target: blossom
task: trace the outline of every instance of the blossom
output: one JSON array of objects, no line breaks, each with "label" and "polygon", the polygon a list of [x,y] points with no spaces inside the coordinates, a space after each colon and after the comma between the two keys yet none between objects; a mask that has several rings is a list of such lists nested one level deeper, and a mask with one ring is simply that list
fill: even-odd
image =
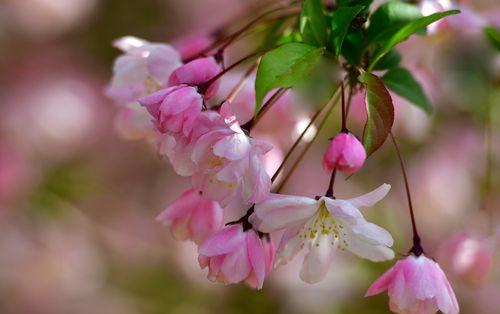
[{"label": "blossom", "polygon": [[434,313],[439,310],[446,314],[459,313],[459,307],[453,290],[440,266],[435,262],[422,254],[419,256],[411,255],[399,261],[371,285],[366,294],[366,297],[375,295],[387,290],[390,298],[390,308],[393,312],[400,313],[416,313],[421,314]]},{"label": "blossom", "polygon": [[271,232],[284,229],[284,233],[278,248],[276,266],[287,263],[302,249],[306,247],[307,251],[299,277],[305,282],[312,283],[321,281],[329,269],[330,263],[337,248],[346,249],[359,256],[374,261],[382,261],[394,258],[394,252],[389,248],[393,243],[393,238],[386,230],[365,220],[358,207],[372,206],[384,197],[390,189],[390,185],[384,184],[375,190],[367,194],[355,198],[343,200],[324,197],[313,199],[307,197],[272,194],[260,204],[256,204],[254,213],[250,218],[251,223],[259,230],[263,232]]},{"label": "blossom", "polygon": [[223,207],[229,204],[247,204],[260,202],[268,195],[271,184],[270,178],[266,171],[262,161],[262,156],[272,148],[267,143],[248,137],[242,130],[236,122],[221,128],[215,128],[200,136],[194,145],[191,158],[200,170],[193,177],[193,185],[204,192],[209,197],[220,202]]},{"label": "blossom", "polygon": [[473,285],[479,285],[485,282],[488,278],[491,272],[493,264],[494,242],[492,238],[483,238],[475,237],[465,232],[461,232],[454,235],[442,244],[439,251],[438,259],[444,269],[459,277],[463,282]]},{"label": "blossom", "polygon": [[167,87],[169,77],[174,70],[181,65],[181,61],[179,53],[169,45],[157,43],[150,43],[144,40],[137,38],[128,36],[114,41],[114,46],[121,50],[125,53],[115,60],[113,68],[113,76],[110,85],[107,90],[107,95],[117,102],[122,103],[132,102],[142,97]]},{"label": "blossom", "polygon": [[193,128],[196,118],[202,110],[203,103],[202,96],[197,92],[196,88],[185,85],[180,85],[167,88],[156,92],[152,94],[139,99],[139,101],[155,119],[157,129],[162,133],[178,133],[182,132],[187,137]]},{"label": "blossom", "polygon": [[223,214],[223,210],[217,202],[207,199],[199,192],[194,189],[190,189],[185,192],[169,206],[157,216],[157,220],[171,227],[172,236],[179,240],[191,240],[200,245],[206,238],[210,236],[222,227]]},{"label": "blossom", "polygon": [[324,155],[323,160],[323,165],[326,170],[330,172],[337,169],[349,175],[358,171],[363,165],[366,158],[366,152],[363,146],[355,136],[349,133],[340,133],[333,138]]},{"label": "blossom", "polygon": [[[217,75],[222,69],[221,65],[217,63],[213,57],[206,57],[197,59],[196,59],[181,66],[173,71],[169,79],[169,85],[172,86],[183,84],[192,85],[201,85]],[[215,82],[210,85],[204,93],[205,99],[209,99],[215,95],[219,84],[218,82]]]},{"label": "blossom", "polygon": [[235,224],[224,228],[207,239],[199,248],[199,258],[200,268],[209,268],[208,279],[226,284],[244,282],[255,289],[261,289],[265,278],[269,274],[274,258],[274,247],[271,241],[267,237],[261,238],[253,229],[245,230],[241,224]]}]

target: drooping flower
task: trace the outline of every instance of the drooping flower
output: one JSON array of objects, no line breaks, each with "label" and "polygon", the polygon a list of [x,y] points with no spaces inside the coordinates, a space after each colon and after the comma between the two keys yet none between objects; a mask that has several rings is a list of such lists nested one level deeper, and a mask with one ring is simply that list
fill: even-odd
[{"label": "drooping flower", "polygon": [[155,120],[156,126],[159,132],[174,134],[183,132],[184,136],[188,136],[193,128],[196,119],[202,110],[203,103],[202,96],[197,92],[196,88],[185,85],[180,85],[164,89],[142,98],[138,100],[148,111]]},{"label": "drooping flower", "polygon": [[271,270],[274,258],[274,247],[269,238],[265,236],[262,238],[252,229],[245,230],[241,224],[235,224],[224,228],[207,239],[199,248],[199,262],[202,269],[208,267],[209,270],[208,277],[211,281],[215,281],[226,284],[230,284],[244,282],[253,288],[260,289],[262,288],[265,278]]},{"label": "drooping flower", "polygon": [[[174,86],[182,84],[193,85],[200,85],[208,81],[219,73],[222,69],[221,65],[212,57],[206,57],[193,60],[175,69],[170,76],[169,81],[170,86]],[[207,87],[206,91],[203,91],[204,95],[207,100],[214,96],[217,90],[219,84],[217,81]]]},{"label": "drooping flower", "polygon": [[475,237],[465,232],[461,232],[454,235],[442,244],[439,250],[438,259],[440,263],[446,271],[456,276],[466,283],[473,285],[479,285],[485,282],[488,278],[491,272],[493,264],[494,246],[494,240],[491,238],[483,238]]},{"label": "drooping flower", "polygon": [[174,70],[182,64],[180,57],[177,51],[167,44],[151,43],[135,37],[128,36],[114,41],[114,46],[121,50],[125,53],[118,57],[115,61],[113,69],[113,76],[110,85],[107,90],[107,95],[118,103],[126,103],[135,101],[139,98],[157,91],[168,86],[168,81],[171,74]]},{"label": "drooping flower", "polygon": [[299,277],[305,282],[312,283],[321,281],[327,273],[334,254],[337,248],[346,249],[359,256],[374,261],[381,261],[394,258],[394,253],[390,248],[393,243],[393,238],[386,230],[365,220],[358,207],[372,206],[384,197],[390,189],[390,185],[384,184],[375,190],[367,194],[354,198],[345,200],[322,197],[316,200],[308,197],[272,194],[260,204],[256,204],[254,213],[250,218],[251,223],[259,230],[263,232],[271,232],[283,229],[285,230],[277,252],[276,266],[287,263],[302,249],[306,248],[308,251],[305,257]]},{"label": "drooping flower", "polygon": [[435,262],[424,255],[416,256],[412,254],[398,262],[371,285],[365,296],[367,297],[379,294],[387,290],[390,300],[390,308],[393,312],[407,314],[428,314],[435,313],[439,310],[445,314],[454,314],[459,312],[459,306],[452,288],[440,266]]},{"label": "drooping flower", "polygon": [[169,206],[157,216],[157,220],[169,226],[170,226],[173,237],[179,240],[191,240],[199,245],[222,227],[223,217],[223,210],[217,202],[207,199],[200,192],[193,189],[190,189],[185,192]]},{"label": "drooping flower", "polygon": [[349,133],[340,133],[333,138],[326,151],[323,158],[323,166],[328,172],[332,172],[335,168],[349,175],[358,171],[363,165],[366,158],[366,152],[360,141],[353,135]]}]

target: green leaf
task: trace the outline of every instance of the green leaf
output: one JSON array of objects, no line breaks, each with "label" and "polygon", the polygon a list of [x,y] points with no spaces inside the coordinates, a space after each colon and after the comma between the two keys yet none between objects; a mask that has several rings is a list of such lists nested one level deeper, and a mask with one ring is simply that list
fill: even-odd
[{"label": "green leaf", "polygon": [[409,71],[403,68],[393,68],[386,73],[382,78],[383,81],[388,88],[400,96],[406,99],[415,105],[419,107],[429,114],[432,112],[432,106],[429,101],[420,85]]},{"label": "green leaf", "polygon": [[331,22],[332,22],[332,31],[331,36],[336,55],[338,56],[341,51],[342,44],[352,22],[357,15],[363,10],[364,6],[356,6],[352,7],[341,7],[336,10],[333,14]]},{"label": "green leaf", "polygon": [[382,57],[378,63],[374,66],[373,70],[379,71],[381,70],[385,70],[397,67],[401,61],[402,59],[401,55],[399,53],[396,49],[391,49],[387,54]]},{"label": "green leaf", "polygon": [[397,1],[390,1],[380,6],[373,14],[370,19],[370,24],[367,33],[368,40],[370,43],[383,42],[396,33],[400,28],[409,23],[422,17],[420,9],[414,5]]},{"label": "green leaf", "polygon": [[484,32],[486,36],[490,42],[496,50],[500,51],[500,29],[490,26],[484,28]]},{"label": "green leaf", "polygon": [[348,6],[356,6],[358,5],[366,7],[368,9],[371,4],[372,4],[373,0],[337,0],[336,3],[336,4],[338,8]]},{"label": "green leaf", "polygon": [[365,48],[365,42],[362,30],[353,30],[348,33],[342,45],[341,50],[342,56],[350,63],[355,65],[359,63],[360,59]]},{"label": "green leaf", "polygon": [[319,48],[300,43],[287,43],[265,54],[262,58],[258,69],[255,83],[256,97],[256,103],[255,114],[259,111],[264,98],[269,91],[275,88],[287,88],[293,86],[308,76],[324,52],[325,48]]},{"label": "green leaf", "polygon": [[450,10],[447,11],[436,13],[418,19],[409,23],[404,26],[387,40],[383,46],[376,52],[368,69],[371,70],[379,60],[395,46],[401,42],[405,40],[410,36],[428,25],[438,20],[447,16],[457,14],[461,12],[458,10]]},{"label": "green leaf", "polygon": [[301,13],[300,22],[300,30],[303,36],[305,41],[310,44],[317,45],[322,47],[326,45],[327,39],[327,30],[326,17],[323,11],[322,4],[320,0],[305,0],[303,4]]},{"label": "green leaf", "polygon": [[365,99],[367,114],[367,123],[366,121],[363,137],[363,144],[367,152],[368,156],[374,153],[385,141],[391,130],[394,120],[394,109],[391,97],[388,91],[379,77],[367,72],[363,72],[358,79],[367,86]]}]

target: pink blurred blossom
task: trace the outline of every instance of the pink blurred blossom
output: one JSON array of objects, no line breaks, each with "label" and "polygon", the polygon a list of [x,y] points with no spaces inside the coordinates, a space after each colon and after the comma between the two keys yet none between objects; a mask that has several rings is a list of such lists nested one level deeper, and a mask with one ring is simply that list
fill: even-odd
[{"label": "pink blurred blossom", "polygon": [[439,250],[438,258],[441,265],[452,274],[459,277],[463,281],[468,284],[475,285],[480,285],[485,283],[489,277],[493,266],[494,242],[492,238],[482,238],[474,237],[465,232],[460,232],[453,235],[442,244]]},{"label": "pink blurred blossom", "polygon": [[194,33],[189,35],[181,37],[181,38],[173,42],[173,46],[180,54],[182,59],[185,60],[192,58],[196,56],[206,49],[213,43],[213,39],[209,36],[205,34],[199,33]]}]

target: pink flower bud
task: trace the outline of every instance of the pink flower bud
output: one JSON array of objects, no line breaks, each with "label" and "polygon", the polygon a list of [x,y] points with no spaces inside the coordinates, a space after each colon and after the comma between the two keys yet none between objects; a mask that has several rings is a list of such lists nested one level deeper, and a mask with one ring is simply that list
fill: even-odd
[{"label": "pink flower bud", "polygon": [[198,244],[200,244],[222,227],[223,217],[223,210],[218,203],[203,197],[197,190],[191,189],[186,191],[166,209],[158,215],[157,220],[171,227],[172,236],[179,240],[191,240]]},{"label": "pink flower bud", "polygon": [[194,87],[184,85],[180,85],[161,90],[150,95],[142,98],[139,101],[156,120],[156,125],[159,131],[163,133],[169,132],[174,133],[178,133],[182,132],[187,137],[193,128],[195,120],[202,110],[203,101],[201,96]]},{"label": "pink flower bud", "polygon": [[466,283],[472,285],[479,285],[484,283],[488,278],[491,272],[493,264],[494,242],[491,238],[476,238],[471,236],[464,232],[462,232],[454,235],[442,244],[439,251],[439,260],[445,270],[449,271]]},{"label": "pink flower bud", "polygon": [[335,168],[349,175],[354,173],[362,167],[366,158],[366,152],[363,146],[355,136],[349,133],[340,133],[333,138],[323,158],[323,166],[328,172],[332,172]]},{"label": "pink flower bud", "polygon": [[[213,57],[207,57],[194,60],[176,69],[171,75],[169,79],[169,85],[173,86],[182,84],[195,85],[203,84],[218,74],[222,69]],[[209,87],[205,93],[205,98],[209,99],[215,95],[218,87],[218,81]]]},{"label": "pink flower bud", "polygon": [[400,313],[409,313],[429,314],[437,312],[439,310],[445,314],[454,314],[459,312],[459,307],[453,290],[440,266],[435,262],[422,254],[418,257],[411,255],[399,261],[371,285],[366,294],[365,297],[376,295],[388,289],[390,308],[393,312]]},{"label": "pink flower bud", "polygon": [[265,278],[270,272],[273,263],[275,250],[271,241],[265,238],[261,239],[257,233],[252,229],[244,231],[241,224],[235,224],[224,228],[207,239],[199,248],[199,263],[202,268],[208,267],[209,271],[208,276],[209,280],[228,284],[244,282],[253,288],[261,289]]}]

